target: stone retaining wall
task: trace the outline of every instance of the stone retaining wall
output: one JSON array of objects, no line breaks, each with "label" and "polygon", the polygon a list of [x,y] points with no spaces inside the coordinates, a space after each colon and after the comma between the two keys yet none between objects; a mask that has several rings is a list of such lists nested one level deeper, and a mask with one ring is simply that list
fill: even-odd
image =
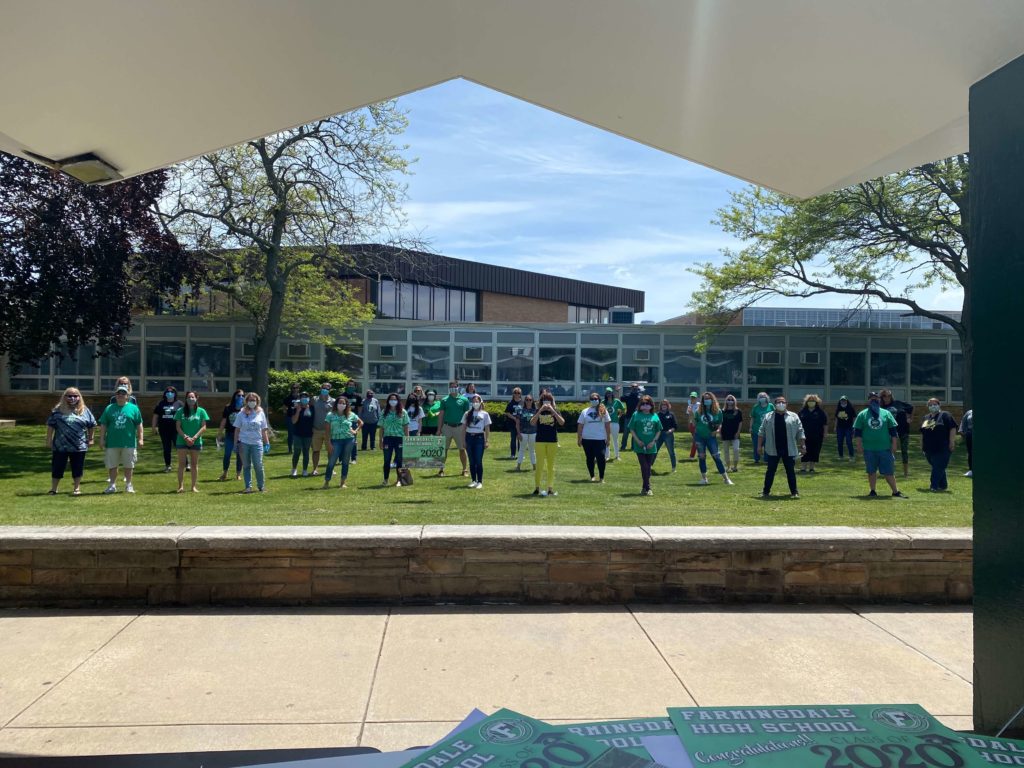
[{"label": "stone retaining wall", "polygon": [[355,527],[0,527],[0,606],[131,604],[163,605],[490,602],[597,604],[631,601],[703,603],[748,602],[893,602],[966,603],[972,599],[972,541],[970,529],[872,529],[833,527],[661,527],[370,526]]}]

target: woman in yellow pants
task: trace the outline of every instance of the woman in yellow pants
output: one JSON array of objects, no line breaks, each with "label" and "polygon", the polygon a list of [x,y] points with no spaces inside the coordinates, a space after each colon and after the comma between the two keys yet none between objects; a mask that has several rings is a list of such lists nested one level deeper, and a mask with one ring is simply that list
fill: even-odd
[{"label": "woman in yellow pants", "polygon": [[[558,447],[558,427],[564,425],[565,420],[555,407],[553,395],[545,389],[540,396],[540,407],[530,422],[537,427],[535,446],[537,457],[537,462],[535,468],[535,487],[534,494],[542,497],[558,495],[553,488],[555,453]],[[542,475],[546,470],[547,482],[546,490],[541,490],[542,485],[541,481]]]}]

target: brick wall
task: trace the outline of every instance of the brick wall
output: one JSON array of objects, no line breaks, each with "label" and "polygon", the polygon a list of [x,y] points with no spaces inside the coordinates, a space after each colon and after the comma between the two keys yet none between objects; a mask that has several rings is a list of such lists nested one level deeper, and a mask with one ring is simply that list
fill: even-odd
[{"label": "brick wall", "polygon": [[5,528],[0,531],[0,606],[110,604],[278,604],[482,602],[602,604],[635,601],[696,603],[763,602],[876,602],[967,603],[972,599],[972,551],[970,529],[501,527],[497,526],[391,526],[387,527],[147,528]]},{"label": "brick wall", "polygon": [[551,322],[566,323],[568,308],[566,303],[532,298],[524,298],[511,295],[486,292],[481,292],[481,320],[485,322]]}]

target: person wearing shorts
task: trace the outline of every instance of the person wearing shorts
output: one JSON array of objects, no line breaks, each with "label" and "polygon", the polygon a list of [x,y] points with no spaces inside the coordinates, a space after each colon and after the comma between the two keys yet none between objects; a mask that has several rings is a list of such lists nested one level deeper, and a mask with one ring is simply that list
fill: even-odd
[{"label": "person wearing shorts", "polygon": [[[463,477],[468,476],[468,457],[465,449],[464,432],[462,428],[463,415],[471,409],[470,402],[467,397],[459,393],[458,381],[454,380],[449,383],[449,394],[440,401],[439,425],[437,434],[444,437],[445,459],[453,439],[458,448]],[[438,475],[443,476],[445,471],[443,466]]]},{"label": "person wearing shorts", "polygon": [[203,442],[202,436],[208,427],[209,416],[205,409],[199,407],[197,394],[193,391],[186,392],[183,406],[175,412],[174,417],[177,433],[176,443],[178,458],[178,493],[184,493],[184,472],[188,464],[191,478],[191,492],[198,492],[198,472],[199,454],[202,450]]},{"label": "person wearing shorts", "polygon": [[878,474],[882,475],[891,489],[893,498],[908,498],[898,489],[894,473],[895,463],[895,454],[899,445],[896,417],[887,409],[882,407],[878,392],[871,392],[868,396],[868,407],[859,413],[854,423],[854,435],[857,451],[863,455],[869,484],[869,497],[876,497],[876,483]]},{"label": "person wearing shorts", "polygon": [[104,451],[105,465],[108,469],[109,483],[104,493],[109,494],[117,493],[116,480],[119,465],[124,468],[125,488],[127,493],[135,493],[132,480],[134,468],[137,461],[137,448],[144,445],[143,419],[138,406],[128,401],[129,391],[127,384],[119,384],[115,392],[115,402],[108,405],[99,419],[100,431],[100,446]]}]

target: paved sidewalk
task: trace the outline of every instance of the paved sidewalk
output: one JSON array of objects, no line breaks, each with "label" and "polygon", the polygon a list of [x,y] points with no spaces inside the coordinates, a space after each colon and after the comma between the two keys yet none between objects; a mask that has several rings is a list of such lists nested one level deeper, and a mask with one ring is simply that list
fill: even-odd
[{"label": "paved sidewalk", "polygon": [[542,719],[570,721],[662,715],[666,706],[788,704],[919,703],[954,729],[971,728],[971,608],[869,607],[660,606],[636,605],[588,608],[487,606],[471,607],[108,611],[0,610],[0,755],[54,755],[368,745],[388,751],[432,742],[474,707],[489,711],[504,705]]}]

